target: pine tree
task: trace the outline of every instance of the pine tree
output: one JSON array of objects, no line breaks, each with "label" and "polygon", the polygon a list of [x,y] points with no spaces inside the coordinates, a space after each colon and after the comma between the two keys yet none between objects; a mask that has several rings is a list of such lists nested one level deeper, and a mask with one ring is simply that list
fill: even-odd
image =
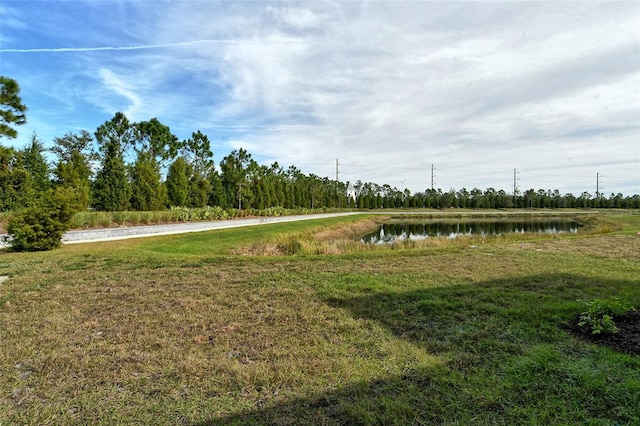
[{"label": "pine tree", "polygon": [[76,200],[80,203],[80,211],[89,207],[90,194],[91,162],[96,156],[91,149],[92,137],[86,130],[82,130],[79,134],[68,133],[63,137],[54,139],[55,145],[51,150],[59,158],[54,171],[56,185],[68,188],[72,188],[75,193]]},{"label": "pine tree", "polygon": [[32,135],[30,144],[25,147],[22,151],[23,167],[29,173],[34,189],[36,193],[41,193],[47,190],[51,187],[50,172],[50,168],[44,154],[45,150],[44,145],[38,138],[35,132]]},{"label": "pine tree", "polygon": [[167,176],[166,183],[169,204],[173,206],[186,206],[189,196],[190,185],[189,176],[191,174],[190,167],[187,163],[184,157],[178,157],[170,166]]},{"label": "pine tree", "polygon": [[105,211],[123,211],[128,209],[131,190],[124,158],[125,151],[133,142],[134,132],[126,116],[119,111],[111,120],[107,121],[96,130],[95,135],[101,151],[101,167],[96,174],[96,178],[93,183],[92,204],[96,210]]},{"label": "pine tree", "polygon": [[141,152],[138,156],[138,158],[130,170],[132,185],[131,206],[134,210],[143,211],[155,211],[165,209],[168,202],[166,188],[160,181],[160,173],[158,164],[151,156],[149,152]]},{"label": "pine tree", "polygon": [[32,194],[30,180],[30,176],[27,170],[23,167],[21,154],[13,149],[0,146],[0,211],[10,211],[19,209],[27,206],[32,200]]},{"label": "pine tree", "polygon": [[28,108],[23,104],[19,95],[20,89],[19,84],[14,80],[4,76],[0,76],[0,137],[17,138],[17,131],[11,126],[18,125],[22,125],[26,123],[26,117],[25,113]]}]

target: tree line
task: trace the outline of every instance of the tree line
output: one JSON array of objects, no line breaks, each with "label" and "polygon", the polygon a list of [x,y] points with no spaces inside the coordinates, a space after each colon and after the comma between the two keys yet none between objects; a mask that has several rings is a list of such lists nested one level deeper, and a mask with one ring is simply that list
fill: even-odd
[{"label": "tree line", "polygon": [[[604,208],[635,209],[640,208],[640,195],[625,196],[621,193],[612,193],[607,197],[602,194],[592,195],[586,191],[577,196],[570,193],[562,194],[557,190],[531,189],[513,194],[491,188],[483,190],[475,188],[470,191],[465,188],[459,190],[452,189],[447,192],[430,189],[420,193],[412,194],[407,191],[397,200],[395,205],[409,208],[414,207],[439,208],[505,209],[550,208]],[[365,197],[363,205],[371,204],[371,196]]]},{"label": "tree line", "polygon": [[[162,210],[171,207],[192,207],[219,206],[223,208],[250,209],[263,209],[271,207],[298,208],[325,208],[346,207],[346,184],[311,174],[307,176],[294,166],[283,168],[276,162],[269,166],[261,165],[244,149],[234,150],[215,165],[208,137],[198,130],[188,140],[180,141],[158,118],[132,124],[123,113],[117,112],[113,118],[99,126],[93,134],[85,130],[54,138],[52,147],[47,149],[36,133],[32,135],[29,144],[22,149],[0,146],[0,211],[14,211],[27,206],[47,190],[63,188],[76,202],[78,210],[121,211],[131,210],[140,211]],[[51,163],[46,159],[52,156],[55,160]]]},{"label": "tree line", "polygon": [[[194,207],[217,206],[227,209],[264,209],[272,207],[315,209],[319,208],[354,207],[367,209],[392,208],[640,208],[640,197],[612,194],[608,197],[584,192],[578,196],[542,189],[513,194],[491,188],[484,190],[476,188],[444,191],[431,189],[413,194],[408,190],[400,191],[392,186],[360,181],[353,183],[357,196],[353,199],[347,196],[347,183],[303,172],[294,165],[283,168],[276,162],[268,166],[259,164],[245,149],[234,150],[216,165],[208,136],[197,130],[186,140],[179,140],[168,127],[156,118],[132,123],[123,112],[119,112],[92,132],[84,130],[54,138],[52,147],[48,149],[34,132],[27,147],[20,149],[0,145],[0,212],[16,211],[29,206],[44,194],[56,192],[72,203],[74,210],[123,211],[131,210],[142,211],[161,210],[170,207]],[[19,87],[14,80],[0,76],[0,114],[0,138],[15,138],[17,133],[12,126],[24,124],[26,110],[18,95]]]}]

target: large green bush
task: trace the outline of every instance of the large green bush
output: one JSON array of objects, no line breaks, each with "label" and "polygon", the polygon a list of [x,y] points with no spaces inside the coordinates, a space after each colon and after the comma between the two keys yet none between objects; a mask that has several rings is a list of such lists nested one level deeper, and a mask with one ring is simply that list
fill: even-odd
[{"label": "large green bush", "polygon": [[46,251],[60,246],[63,234],[69,227],[70,219],[78,209],[77,203],[72,188],[60,188],[55,191],[49,191],[30,206],[17,212],[8,223],[7,230],[10,237],[11,250],[16,252],[27,251]]}]

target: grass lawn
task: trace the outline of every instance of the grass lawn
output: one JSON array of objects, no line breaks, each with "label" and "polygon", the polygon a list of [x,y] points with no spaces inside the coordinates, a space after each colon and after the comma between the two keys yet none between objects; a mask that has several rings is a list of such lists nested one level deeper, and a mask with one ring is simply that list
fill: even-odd
[{"label": "grass lawn", "polygon": [[304,239],[324,228],[363,220],[351,217],[103,243],[71,245],[47,253],[0,253],[0,275],[10,278],[0,284],[0,425],[132,424],[159,425],[274,424],[507,424],[640,424],[640,358],[577,338],[567,329],[583,306],[576,300],[618,297],[640,309],[640,215],[607,218],[616,230],[605,234],[591,233],[577,236],[493,239],[407,248],[348,249],[336,254],[244,255],[273,241]]}]

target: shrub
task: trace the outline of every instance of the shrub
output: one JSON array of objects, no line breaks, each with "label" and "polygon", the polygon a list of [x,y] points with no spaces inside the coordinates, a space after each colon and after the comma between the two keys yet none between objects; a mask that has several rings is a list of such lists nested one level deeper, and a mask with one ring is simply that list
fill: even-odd
[{"label": "shrub", "polygon": [[141,212],[140,213],[140,223],[144,224],[142,225],[147,225],[151,223],[152,219],[153,216],[151,212],[147,211],[143,211]]},{"label": "shrub", "polygon": [[285,235],[287,236],[280,237],[277,242],[277,248],[278,252],[284,255],[290,255],[301,254],[303,250],[303,245],[299,239],[295,236],[291,235]]},{"label": "shrub", "polygon": [[72,192],[66,188],[59,188],[55,192],[50,191],[32,205],[16,213],[10,221],[7,227],[11,242],[11,250],[16,252],[25,251],[46,251],[60,246],[62,236],[69,226],[72,217],[77,206]]},{"label": "shrub", "polygon": [[112,216],[113,222],[119,225],[124,225],[126,221],[126,216],[127,218],[126,212],[118,211],[114,212],[112,212]]},{"label": "shrub", "polygon": [[105,228],[107,228],[111,226],[113,222],[113,218],[111,213],[109,212],[97,212],[96,217],[96,222],[98,226]]},{"label": "shrub", "polygon": [[127,222],[131,225],[139,225],[141,221],[140,216],[140,212],[138,211],[132,211],[127,213]]},{"label": "shrub", "polygon": [[91,212],[80,212],[73,216],[69,223],[69,227],[73,229],[86,229],[91,227],[91,218],[90,220]]},{"label": "shrub", "polygon": [[590,329],[592,334],[614,334],[619,331],[613,319],[614,316],[623,314],[633,309],[630,305],[619,301],[616,297],[607,300],[597,299],[590,301],[584,301],[580,300],[587,309],[580,313],[578,325],[582,327],[586,326]]}]

